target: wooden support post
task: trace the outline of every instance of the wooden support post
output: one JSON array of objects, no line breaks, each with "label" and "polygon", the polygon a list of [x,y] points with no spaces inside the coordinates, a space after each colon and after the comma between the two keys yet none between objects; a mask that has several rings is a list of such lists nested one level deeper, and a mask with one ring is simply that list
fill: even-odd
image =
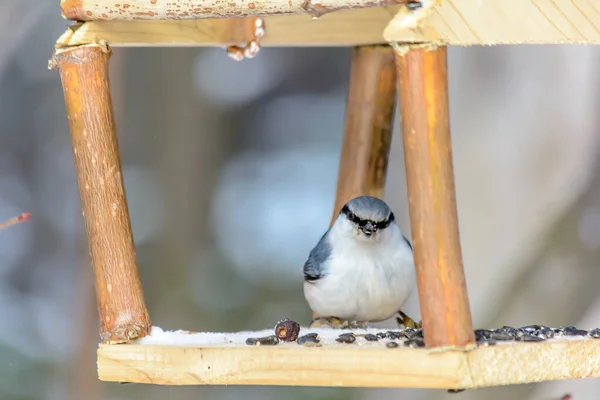
[{"label": "wooden support post", "polygon": [[138,339],[147,335],[151,325],[144,298],[138,270],[130,221],[123,180],[112,108],[108,73],[109,49],[98,45],[88,45],[79,47],[57,50],[50,65],[58,68],[62,82],[79,188],[91,259],[94,270],[100,321],[100,335],[102,343],[121,343]]},{"label": "wooden support post", "polygon": [[410,219],[425,343],[429,347],[450,346],[463,347],[474,343],[474,336],[463,267],[459,236],[453,171],[449,117],[447,71],[447,51],[445,46],[395,46],[399,82],[402,129],[408,190]]},{"label": "wooden support post", "polygon": [[344,204],[356,196],[367,195],[382,198],[384,189],[391,141],[394,112],[396,101],[396,72],[393,49],[388,45],[356,46],[353,51],[350,81],[346,110],[344,133],[341,151],[336,196],[332,219],[333,223]]}]

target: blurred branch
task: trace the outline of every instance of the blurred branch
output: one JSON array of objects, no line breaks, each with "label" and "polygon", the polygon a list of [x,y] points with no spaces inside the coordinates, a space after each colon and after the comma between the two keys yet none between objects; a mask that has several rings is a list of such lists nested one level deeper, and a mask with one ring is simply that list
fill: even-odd
[{"label": "blurred branch", "polygon": [[0,230],[7,228],[13,225],[21,223],[26,222],[31,219],[31,214],[26,212],[25,212],[2,223],[0,223]]}]

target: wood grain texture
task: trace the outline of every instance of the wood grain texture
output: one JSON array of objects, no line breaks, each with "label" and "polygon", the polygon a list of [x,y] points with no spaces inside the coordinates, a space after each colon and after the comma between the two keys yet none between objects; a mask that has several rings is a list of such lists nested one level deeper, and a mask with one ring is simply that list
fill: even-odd
[{"label": "wood grain texture", "polygon": [[146,308],[138,270],[123,180],[111,101],[108,72],[109,48],[92,45],[58,51],[51,62],[59,71],[62,82],[80,194],[91,259],[94,268],[98,307],[100,316],[100,336],[103,343],[119,343],[137,339],[147,335],[150,327],[150,319]]},{"label": "wood grain texture", "polygon": [[401,119],[409,204],[409,209],[419,296],[425,341],[427,346],[465,346],[474,342],[474,338],[460,245],[455,192],[449,118],[446,47],[416,46],[412,47],[395,47],[399,81]]},{"label": "wood grain texture", "polygon": [[155,0],[61,0],[61,8],[63,17],[71,20],[82,21],[107,20],[181,20],[217,18],[260,17],[279,15],[309,15],[315,18],[336,11],[346,9],[355,9],[405,4],[408,0],[231,0],[226,2],[217,0],[191,0],[185,1]]},{"label": "wood grain texture", "polygon": [[102,381],[147,383],[166,385],[261,385],[383,387],[411,388],[464,389],[529,383],[554,380],[600,377],[600,340],[588,339],[525,343],[500,344],[492,347],[480,347],[469,352],[403,348],[390,349],[380,346],[341,345],[333,347],[307,348],[294,344],[283,344],[273,347],[230,346],[226,347],[190,347],[135,345],[100,345],[98,352],[98,376]]},{"label": "wood grain texture", "polygon": [[[225,46],[233,44],[244,44],[253,38],[252,18],[223,19],[152,21],[106,21],[84,22],[69,28],[57,41],[57,47],[64,47],[106,42],[113,47],[173,46]],[[387,43],[383,38],[382,32],[400,6],[390,6],[352,10],[346,10],[328,14],[316,20],[308,16],[282,16],[265,18],[265,35],[261,40],[261,47],[287,46],[348,46]]]},{"label": "wood grain texture", "polygon": [[581,43],[596,44],[600,43],[600,0],[571,0],[567,1],[545,0],[441,0],[422,0],[423,7],[412,11],[405,8],[401,9],[385,29],[384,36],[389,42],[414,43],[434,42],[453,45],[534,44]]},{"label": "wood grain texture", "polygon": [[393,49],[387,45],[380,46],[365,46],[355,47],[353,51],[348,94],[345,115],[344,134],[342,143],[335,202],[332,219],[332,224],[345,203],[357,196],[366,195],[382,198],[385,185],[396,101],[396,71]]}]

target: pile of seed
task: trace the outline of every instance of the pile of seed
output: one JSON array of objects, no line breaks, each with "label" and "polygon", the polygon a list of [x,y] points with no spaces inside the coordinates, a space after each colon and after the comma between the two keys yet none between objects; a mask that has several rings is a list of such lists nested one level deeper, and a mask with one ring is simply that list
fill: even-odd
[{"label": "pile of seed", "polygon": [[[555,328],[539,325],[530,325],[517,328],[506,326],[496,329],[478,329],[474,330],[477,346],[493,346],[500,342],[539,342],[554,338],[567,337],[594,338],[600,338],[600,327],[588,331],[571,326]],[[335,339],[337,343],[350,344],[356,343],[359,339],[368,342],[376,342],[384,340],[386,348],[397,348],[401,346],[412,348],[420,348],[425,346],[422,329],[405,328],[398,330],[390,330],[376,334],[370,333],[342,333]],[[310,347],[321,346],[320,339],[317,333],[308,333],[299,337],[300,325],[291,319],[285,319],[278,322],[274,330],[274,334],[269,336],[256,338],[251,337],[246,340],[246,345],[257,346],[274,346],[282,342],[295,342],[299,345]]]}]

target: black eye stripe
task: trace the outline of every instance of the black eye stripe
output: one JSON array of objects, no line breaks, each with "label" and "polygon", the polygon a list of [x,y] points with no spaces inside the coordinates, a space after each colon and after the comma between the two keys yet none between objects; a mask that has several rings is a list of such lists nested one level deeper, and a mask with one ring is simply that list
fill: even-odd
[{"label": "black eye stripe", "polygon": [[366,220],[360,218],[350,211],[350,210],[346,204],[342,209],[340,213],[342,213],[352,222],[356,224],[362,229],[367,223],[371,223],[377,230],[386,229],[395,219],[394,213],[390,213],[390,215],[387,219],[383,221],[377,222]]}]

